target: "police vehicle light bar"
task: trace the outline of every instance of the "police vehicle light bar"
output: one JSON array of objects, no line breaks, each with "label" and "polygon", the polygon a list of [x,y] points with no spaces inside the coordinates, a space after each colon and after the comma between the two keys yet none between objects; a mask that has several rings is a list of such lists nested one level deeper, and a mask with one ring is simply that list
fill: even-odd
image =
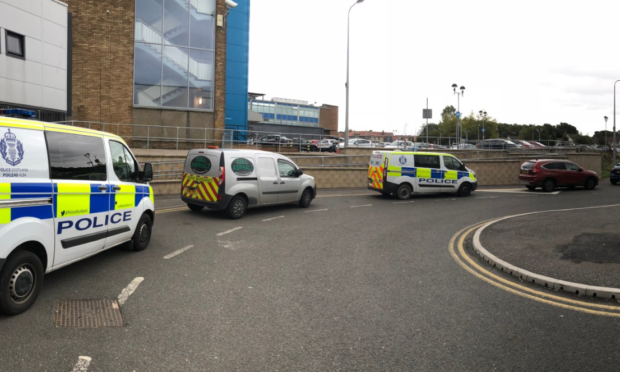
[{"label": "police vehicle light bar", "polygon": [[5,116],[11,116],[16,117],[14,116],[23,117],[36,118],[36,112],[31,110],[19,109],[0,109],[0,115]]}]

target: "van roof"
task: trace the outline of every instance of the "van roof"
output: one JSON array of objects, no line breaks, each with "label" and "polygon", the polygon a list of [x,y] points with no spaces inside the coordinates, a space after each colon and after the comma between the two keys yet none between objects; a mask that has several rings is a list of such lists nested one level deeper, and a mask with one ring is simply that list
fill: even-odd
[{"label": "van roof", "polygon": [[397,154],[412,155],[432,155],[445,156],[449,156],[456,157],[452,154],[447,153],[431,152],[427,152],[407,151],[376,151],[374,152],[387,153]]},{"label": "van roof", "polygon": [[275,153],[261,150],[239,149],[193,149],[188,152],[188,156],[190,154],[196,154],[202,152],[202,153],[215,152],[232,152],[242,154],[249,154],[260,153],[269,154],[273,154]]},{"label": "van roof", "polygon": [[0,117],[0,127],[12,127],[29,129],[40,130],[45,130],[75,134],[112,138],[125,143],[125,142],[121,137],[107,132],[72,126],[63,124],[57,124],[9,117]]}]

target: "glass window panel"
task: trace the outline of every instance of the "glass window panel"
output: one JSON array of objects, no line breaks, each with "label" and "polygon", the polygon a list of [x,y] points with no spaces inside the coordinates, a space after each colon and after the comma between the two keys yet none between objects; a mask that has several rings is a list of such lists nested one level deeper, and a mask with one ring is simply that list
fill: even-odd
[{"label": "glass window panel", "polygon": [[50,165],[51,169],[51,178],[58,180],[96,180],[103,181],[107,180],[106,165],[106,156],[102,137],[96,137],[86,136],[56,132],[46,132]]},{"label": "glass window panel", "polygon": [[189,40],[189,23],[188,0],[165,0],[164,5],[164,44],[168,45],[170,44],[180,46],[188,46]]},{"label": "glass window panel", "polygon": [[151,43],[162,44],[162,27],[163,5],[163,0],[137,0],[136,3],[135,30],[135,40]]},{"label": "glass window panel", "polygon": [[160,106],[161,88],[161,69],[162,63],[161,46],[152,44],[136,43],[135,48],[134,89],[134,104],[142,106]]},{"label": "glass window panel", "polygon": [[24,57],[24,36],[16,34],[12,32],[6,31],[6,40],[7,44],[6,49],[7,54],[20,57]]},{"label": "glass window panel", "polygon": [[214,49],[214,0],[191,0],[190,13],[190,46],[194,48],[207,49]]},{"label": "glass window panel", "polygon": [[138,166],[128,150],[121,143],[114,141],[110,141],[109,145],[111,157],[112,157],[113,169],[117,177],[121,181],[134,182],[138,180]]},{"label": "glass window panel", "polygon": [[188,68],[189,59],[188,54],[189,50],[186,48],[182,48],[171,46],[164,47],[162,93],[162,106],[171,107],[188,108]]},{"label": "glass window panel", "polygon": [[189,107],[209,110],[213,109],[213,75],[212,77],[213,67],[214,53],[210,51],[198,50],[191,49],[189,56],[189,84],[190,90]]}]

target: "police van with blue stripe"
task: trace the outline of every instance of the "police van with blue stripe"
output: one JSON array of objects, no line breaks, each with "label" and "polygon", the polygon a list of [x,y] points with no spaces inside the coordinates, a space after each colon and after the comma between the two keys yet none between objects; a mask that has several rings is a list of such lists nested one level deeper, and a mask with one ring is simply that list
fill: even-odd
[{"label": "police van with blue stripe", "polygon": [[0,312],[11,316],[26,311],[36,300],[43,282],[43,275],[112,247],[123,244],[135,251],[144,250],[149,244],[154,217],[153,191],[148,183],[153,175],[152,166],[147,163],[142,171],[127,145],[120,137],[108,133],[68,126],[0,116],[0,243]]},{"label": "police van with blue stripe", "polygon": [[467,167],[459,160],[451,154],[442,153],[409,152],[395,151],[374,151],[369,161],[368,178],[368,189],[379,192],[385,195],[395,195],[402,200],[409,199],[412,194],[425,193],[448,192],[456,193],[460,196],[468,196],[477,189],[477,181],[475,173]]}]

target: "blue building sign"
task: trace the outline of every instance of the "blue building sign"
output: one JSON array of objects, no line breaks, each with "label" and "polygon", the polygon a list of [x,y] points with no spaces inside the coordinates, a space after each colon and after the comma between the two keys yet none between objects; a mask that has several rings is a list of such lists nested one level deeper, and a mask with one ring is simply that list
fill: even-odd
[{"label": "blue building sign", "polygon": [[231,129],[247,130],[248,120],[248,97],[249,41],[250,5],[251,0],[237,0],[238,6],[231,9],[226,21],[227,25],[226,80],[226,94],[225,127]]}]

